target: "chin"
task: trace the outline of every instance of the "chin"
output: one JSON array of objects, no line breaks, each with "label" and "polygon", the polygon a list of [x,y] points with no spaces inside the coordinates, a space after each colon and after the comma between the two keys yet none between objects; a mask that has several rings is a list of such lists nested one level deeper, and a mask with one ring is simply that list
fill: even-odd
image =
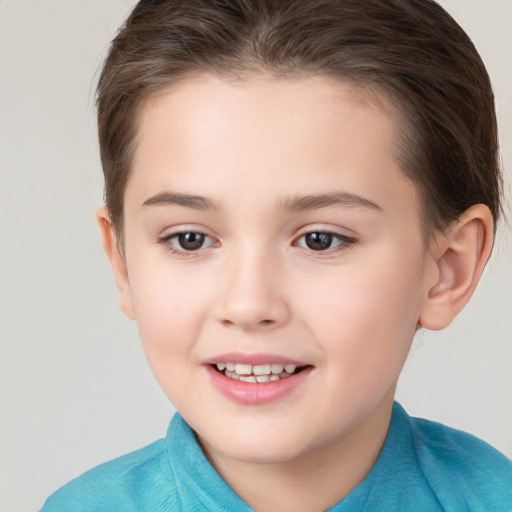
[{"label": "chin", "polygon": [[207,439],[201,439],[201,445],[206,453],[213,451],[225,457],[242,462],[259,464],[284,463],[294,460],[307,452],[310,448],[310,444],[303,434],[299,437],[291,435],[286,431],[276,434],[276,429],[272,432],[262,432],[252,431],[243,436],[238,432],[224,430],[217,435],[213,432],[209,433]]}]

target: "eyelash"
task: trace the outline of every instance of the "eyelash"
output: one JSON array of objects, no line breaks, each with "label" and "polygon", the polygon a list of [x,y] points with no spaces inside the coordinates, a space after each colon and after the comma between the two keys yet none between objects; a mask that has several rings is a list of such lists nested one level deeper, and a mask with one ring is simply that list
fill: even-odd
[{"label": "eyelash", "polygon": [[206,239],[214,239],[205,233],[200,231],[184,230],[167,235],[159,238],[159,243],[165,246],[166,249],[173,254],[179,257],[197,257],[198,255],[199,249],[205,249],[201,246],[198,250],[194,250],[178,249],[172,245],[172,240],[177,238],[181,235],[193,234],[202,236]]},{"label": "eyelash", "polygon": [[[325,257],[341,251],[347,250],[357,244],[357,240],[351,237],[327,230],[314,230],[304,233],[296,239],[294,244],[321,257]],[[192,234],[202,236],[206,239],[214,240],[210,236],[203,232],[199,231],[186,230],[173,233],[159,238],[159,243],[165,246],[168,251],[179,257],[187,258],[199,256],[199,252],[203,247],[193,250],[179,249],[172,245],[172,240],[176,239],[181,235]],[[324,250],[316,250],[298,245],[298,241],[311,234],[322,235],[327,235],[332,237],[332,241],[336,241],[339,243],[332,248]]]},{"label": "eyelash", "polygon": [[353,237],[326,230],[315,230],[309,231],[303,234],[298,238],[296,243],[308,235],[327,235],[332,237],[332,242],[336,240],[338,243],[332,248],[324,250],[315,250],[307,247],[303,247],[303,248],[321,256],[329,256],[335,253],[349,249],[357,244],[357,240]]}]

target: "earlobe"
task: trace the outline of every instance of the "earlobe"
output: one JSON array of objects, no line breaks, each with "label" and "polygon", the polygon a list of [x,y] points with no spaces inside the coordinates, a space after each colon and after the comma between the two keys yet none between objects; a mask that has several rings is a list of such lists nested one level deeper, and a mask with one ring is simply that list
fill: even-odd
[{"label": "earlobe", "polygon": [[120,306],[124,314],[131,319],[135,319],[135,316],[127,270],[125,261],[120,252],[117,239],[113,230],[110,217],[105,207],[100,207],[96,213],[96,218],[100,231],[104,250],[110,262],[119,294]]},{"label": "earlobe", "polygon": [[423,327],[433,330],[439,330],[447,327],[468,302],[476,287],[491,252],[493,241],[493,223],[492,216],[488,207],[480,203],[469,208],[460,218],[449,227],[446,233],[440,234],[434,247],[432,257],[437,272],[435,282],[427,284],[427,295],[424,300],[420,315],[419,322]]}]

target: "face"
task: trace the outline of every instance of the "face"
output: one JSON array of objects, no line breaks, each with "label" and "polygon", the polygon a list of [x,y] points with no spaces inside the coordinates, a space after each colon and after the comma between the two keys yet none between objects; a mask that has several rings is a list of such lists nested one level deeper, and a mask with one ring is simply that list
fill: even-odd
[{"label": "face", "polygon": [[147,360],[162,388],[212,455],[247,461],[289,461],[344,442],[363,422],[390,409],[395,386],[408,352],[428,287],[431,263],[422,245],[417,191],[397,166],[393,120],[354,88],[322,78],[286,80],[255,78],[232,83],[205,74],[175,86],[144,105],[132,171],[126,190],[124,234],[127,276],[119,278],[125,313],[136,319]]}]

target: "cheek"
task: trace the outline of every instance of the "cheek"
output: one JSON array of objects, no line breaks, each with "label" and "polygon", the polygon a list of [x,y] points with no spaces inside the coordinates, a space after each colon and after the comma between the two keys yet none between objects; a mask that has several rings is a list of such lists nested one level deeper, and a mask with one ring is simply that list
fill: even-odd
[{"label": "cheek", "polygon": [[407,355],[415,331],[421,303],[421,263],[419,258],[399,259],[398,254],[391,257],[365,262],[361,260],[356,264],[339,269],[315,288],[316,293],[311,294],[301,308],[307,315],[318,340],[329,353],[337,364],[345,367],[346,373],[361,375],[364,368],[378,376],[389,369],[399,371]]},{"label": "cheek", "polygon": [[149,264],[143,266],[145,272],[137,272],[137,269],[133,269],[130,282],[136,319],[143,348],[147,359],[157,379],[166,390],[165,381],[175,375],[187,379],[186,371],[190,367],[183,364],[183,360],[189,360],[193,355],[194,345],[199,336],[208,306],[205,291],[198,282],[191,281],[190,277],[183,271],[172,271],[164,265]]}]

